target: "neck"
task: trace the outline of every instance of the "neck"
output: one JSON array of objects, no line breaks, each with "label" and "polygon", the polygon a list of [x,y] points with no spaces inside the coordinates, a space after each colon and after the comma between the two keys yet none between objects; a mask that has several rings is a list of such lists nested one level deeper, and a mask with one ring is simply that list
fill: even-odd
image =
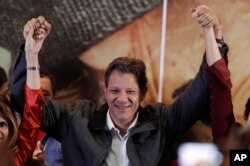
[{"label": "neck", "polygon": [[115,127],[119,129],[120,133],[120,134],[122,137],[126,135],[127,131],[127,130],[132,122],[130,122],[130,123],[125,125],[121,124],[122,125],[116,125],[118,124],[114,123]]}]

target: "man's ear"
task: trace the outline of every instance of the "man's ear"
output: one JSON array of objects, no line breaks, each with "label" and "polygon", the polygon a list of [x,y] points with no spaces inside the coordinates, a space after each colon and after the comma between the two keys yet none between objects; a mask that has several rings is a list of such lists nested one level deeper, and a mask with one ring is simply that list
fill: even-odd
[{"label": "man's ear", "polygon": [[147,93],[148,89],[148,87],[146,87],[145,90],[145,92],[140,93],[140,101],[143,101]]}]

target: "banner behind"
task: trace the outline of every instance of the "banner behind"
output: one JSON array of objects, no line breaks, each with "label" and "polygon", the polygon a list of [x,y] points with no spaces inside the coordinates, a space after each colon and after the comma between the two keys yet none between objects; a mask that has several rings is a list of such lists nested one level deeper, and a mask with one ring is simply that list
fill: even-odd
[{"label": "banner behind", "polygon": [[[149,91],[143,103],[154,102],[157,100],[158,93],[161,35],[162,13],[162,5],[160,0],[156,1],[147,0],[129,1],[125,0],[117,1],[101,1],[101,5],[97,5],[100,1],[95,0],[84,3],[79,1],[79,5],[75,5],[66,0],[57,1],[46,0],[46,3],[26,3],[26,5],[18,5],[18,3],[25,3],[21,0],[15,3],[0,0],[4,2],[1,7],[0,26],[2,30],[0,33],[0,46],[9,50],[12,54],[12,62],[14,61],[17,48],[23,41],[22,33],[22,29],[25,22],[32,17],[43,15],[51,22],[53,27],[51,35],[46,42],[42,52],[42,64],[49,69],[56,79],[57,87],[56,97],[63,101],[71,102],[77,99],[86,98],[93,100],[100,103],[104,102],[102,95],[101,88],[103,84],[103,73],[108,64],[115,58],[121,56],[137,57],[143,59],[147,66],[147,72],[149,80]],[[167,26],[165,60],[163,83],[163,102],[169,105],[172,101],[171,94],[175,89],[194,77],[198,70],[205,49],[205,45],[202,30],[192,19],[190,9],[200,4],[205,4],[211,7],[218,15],[223,23],[224,37],[230,48],[229,55],[229,67],[231,71],[233,86],[232,93],[235,117],[237,121],[243,122],[243,115],[245,104],[250,94],[250,68],[248,63],[250,62],[250,33],[249,29],[250,25],[250,3],[246,0],[237,1],[233,0],[184,0],[168,0]],[[20,10],[24,11],[22,15],[18,14]],[[49,15],[46,11],[50,11]]]}]

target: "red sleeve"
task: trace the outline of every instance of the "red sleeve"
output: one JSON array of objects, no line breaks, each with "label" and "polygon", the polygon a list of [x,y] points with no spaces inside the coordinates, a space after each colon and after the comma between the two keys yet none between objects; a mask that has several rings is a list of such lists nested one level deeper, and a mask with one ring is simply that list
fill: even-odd
[{"label": "red sleeve", "polygon": [[24,114],[23,114],[21,123],[19,127],[18,146],[19,151],[16,154],[16,158],[15,160],[16,166],[24,166],[31,157],[34,150],[36,146],[37,141],[39,132],[40,132],[40,124],[42,116],[42,112],[44,100],[44,98],[42,90],[32,90],[27,86],[25,86],[25,103]]},{"label": "red sleeve", "polygon": [[228,133],[230,128],[235,122],[233,111],[233,107],[232,103],[231,92],[232,84],[230,78],[230,71],[229,71],[225,62],[223,59],[221,59],[207,69],[209,77],[209,86],[211,91],[210,95],[211,105],[210,104],[211,112],[212,125],[213,141],[216,143],[223,143],[220,141],[223,141],[226,137]]}]

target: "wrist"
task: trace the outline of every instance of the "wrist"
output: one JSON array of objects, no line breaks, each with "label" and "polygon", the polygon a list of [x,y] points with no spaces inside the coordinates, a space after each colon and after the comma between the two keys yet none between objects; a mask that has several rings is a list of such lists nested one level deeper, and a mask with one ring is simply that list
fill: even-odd
[{"label": "wrist", "polygon": [[216,38],[216,41],[218,45],[218,47],[223,47],[227,46],[227,45],[224,40],[222,36],[220,39]]},{"label": "wrist", "polygon": [[29,58],[28,60],[26,56],[26,58],[26,62],[27,66],[39,66],[39,63],[37,59],[31,59]]},{"label": "wrist", "polygon": [[27,66],[39,66],[38,54],[36,54],[26,53],[25,55]]},{"label": "wrist", "polygon": [[204,32],[207,33],[209,32],[212,33],[213,29],[212,27],[203,27]]},{"label": "wrist", "polygon": [[217,39],[222,39],[223,37],[222,30],[222,26],[219,25],[214,27],[215,37]]},{"label": "wrist", "polygon": [[215,32],[215,38],[218,39],[223,39],[223,35],[221,31],[221,33]]}]

